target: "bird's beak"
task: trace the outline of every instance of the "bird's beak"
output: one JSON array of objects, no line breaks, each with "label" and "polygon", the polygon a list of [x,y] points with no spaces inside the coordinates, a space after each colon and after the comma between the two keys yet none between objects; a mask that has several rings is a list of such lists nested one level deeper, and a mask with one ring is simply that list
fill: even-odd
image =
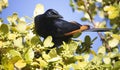
[{"label": "bird's beak", "polygon": [[60,18],[63,18],[63,16],[61,15],[57,16]]}]

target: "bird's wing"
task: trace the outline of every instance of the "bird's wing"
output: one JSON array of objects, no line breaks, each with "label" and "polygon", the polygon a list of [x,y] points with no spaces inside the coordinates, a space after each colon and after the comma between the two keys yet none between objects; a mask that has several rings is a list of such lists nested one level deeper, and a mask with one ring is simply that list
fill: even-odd
[{"label": "bird's wing", "polygon": [[84,32],[82,31],[89,32],[104,32],[112,30],[111,28],[90,28],[90,26],[88,25],[82,25],[74,21],[72,22],[68,22],[64,20],[60,19],[58,19],[55,21],[55,25],[57,29],[58,28],[57,32],[61,34],[57,34],[60,35],[62,34],[62,36],[68,36],[73,35],[77,33]]},{"label": "bird's wing", "polygon": [[68,22],[64,20],[60,19],[58,19],[54,21],[54,22],[57,29],[58,27],[57,32],[63,34],[65,36],[73,35],[79,32],[81,32],[85,30],[88,30],[89,28],[89,26],[87,25],[82,25],[76,22]]}]

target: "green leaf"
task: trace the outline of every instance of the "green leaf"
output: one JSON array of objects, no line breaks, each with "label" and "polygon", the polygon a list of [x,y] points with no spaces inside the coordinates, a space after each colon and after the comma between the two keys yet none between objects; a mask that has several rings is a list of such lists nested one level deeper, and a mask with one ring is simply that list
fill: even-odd
[{"label": "green leaf", "polygon": [[34,16],[33,14],[34,17],[40,14],[43,14],[44,12],[44,6],[41,4],[37,4],[34,11]]},{"label": "green leaf", "polygon": [[81,68],[77,65],[79,64],[72,64],[73,69],[75,70],[79,70]]},{"label": "green leaf", "polygon": [[108,43],[111,48],[112,48],[116,47],[119,43],[119,40],[115,38],[114,38],[110,40],[109,39]]},{"label": "green leaf", "polygon": [[114,58],[116,54],[112,52],[110,52],[106,55],[109,56],[107,57]]},{"label": "green leaf", "polygon": [[58,61],[62,59],[60,56],[59,56],[52,58],[46,61],[49,62],[53,62]]},{"label": "green leaf", "polygon": [[53,62],[57,61],[61,59],[61,57],[57,55],[56,49],[51,49],[51,50],[48,54],[47,56],[49,60],[46,61],[48,62]]},{"label": "green leaf", "polygon": [[[17,51],[13,49],[14,50],[9,50],[7,54],[6,53],[7,57],[3,56],[5,57],[2,57],[2,61],[1,62],[5,69],[7,70],[15,70],[13,68],[15,67],[13,66],[14,64],[15,63],[20,59],[22,58],[20,53]],[[8,69],[6,69],[6,68],[7,68]]]},{"label": "green leaf", "polygon": [[104,57],[103,60],[105,64],[110,64],[111,62],[111,61],[110,57]]},{"label": "green leaf", "polygon": [[32,48],[29,48],[25,54],[25,59],[28,63],[33,61],[34,55],[34,50],[33,52]]},{"label": "green leaf", "polygon": [[98,65],[101,65],[99,64],[103,63],[103,58],[102,60],[103,56],[101,55],[96,55],[98,56],[94,56],[94,58],[90,61]]},{"label": "green leaf", "polygon": [[49,60],[51,58],[49,54],[43,53],[42,52],[42,56],[45,60]]},{"label": "green leaf", "polygon": [[98,51],[98,55],[99,54],[105,55],[106,51],[106,48],[104,46],[100,46],[102,47],[99,47]]},{"label": "green leaf", "polygon": [[103,67],[108,68],[109,68],[113,65],[109,64],[103,64]]},{"label": "green leaf", "polygon": [[120,40],[120,35],[114,34],[112,34],[112,37],[117,39]]},{"label": "green leaf", "polygon": [[63,60],[64,63],[68,65],[69,64],[75,63],[77,60],[74,56],[72,57],[68,57],[64,59]]},{"label": "green leaf", "polygon": [[70,0],[70,5],[73,9],[74,6],[74,4],[73,0]]},{"label": "green leaf", "polygon": [[35,59],[40,63],[40,67],[47,67],[48,63],[41,58],[37,58],[39,59]]},{"label": "green leaf", "polygon": [[31,43],[31,44],[35,45],[39,43],[40,42],[40,38],[38,36],[34,36],[33,38],[32,36]]},{"label": "green leaf", "polygon": [[15,68],[16,67],[19,69],[21,69],[26,66],[26,65],[25,61],[21,59],[22,60],[18,60],[15,64]]},{"label": "green leaf", "polygon": [[117,17],[118,17],[119,13],[120,12],[116,10],[114,11],[110,11],[108,12],[109,16],[108,15],[109,19],[113,19]]},{"label": "green leaf", "polygon": [[3,20],[4,19],[0,18],[0,27],[1,25],[2,23],[3,25]]},{"label": "green leaf", "polygon": [[86,45],[90,46],[92,43],[91,44],[91,40],[90,36],[87,35],[85,38],[85,41]]},{"label": "green leaf", "polygon": [[97,55],[95,51],[94,50],[90,50],[90,53],[95,56]]},{"label": "green leaf", "polygon": [[44,47],[51,47],[55,44],[52,42],[52,36],[48,36],[44,41],[43,43]]},{"label": "green leaf", "polygon": [[91,42],[91,40],[90,36],[87,35],[85,38],[85,42],[89,42],[87,43]]},{"label": "green leaf", "polygon": [[25,33],[26,32],[26,28],[27,26],[26,22],[23,21],[19,21],[19,22],[16,27],[17,31],[20,33]]},{"label": "green leaf", "polygon": [[8,5],[8,0],[3,0],[3,1],[4,4],[3,4],[6,8]]},{"label": "green leaf", "polygon": [[89,21],[90,19],[90,17],[87,12],[86,14],[85,12],[84,17],[87,18]]},{"label": "green leaf", "polygon": [[19,38],[13,41],[15,47],[23,48],[22,42],[22,38]]},{"label": "green leaf", "polygon": [[88,53],[84,54],[84,56],[83,57],[86,62],[88,62],[90,57],[90,54],[86,54]]},{"label": "green leaf", "polygon": [[76,48],[77,50],[78,44],[78,43],[74,41],[71,41],[69,45],[68,46],[69,49],[67,49],[71,52],[75,52]]},{"label": "green leaf", "polygon": [[88,62],[78,62],[78,66],[81,68],[83,68],[87,66],[88,64]]},{"label": "green leaf", "polygon": [[118,62],[115,62],[113,69],[113,70],[117,70],[120,69],[120,61],[116,61]]},{"label": "green leaf", "polygon": [[17,62],[17,61],[22,59],[23,58],[19,56],[15,56],[13,57],[8,61],[12,63],[13,63],[13,64]]},{"label": "green leaf", "polygon": [[12,62],[8,62],[4,64],[4,69],[7,70],[14,70],[14,64]]},{"label": "green leaf", "polygon": [[101,23],[98,23],[98,28],[105,28],[106,26],[106,21],[102,21]]},{"label": "green leaf", "polygon": [[7,55],[9,55],[8,59],[9,57],[9,62],[13,63],[13,64],[17,62],[18,60],[22,59],[22,57],[20,53],[20,52],[17,51],[13,49],[12,51],[11,49]]},{"label": "green leaf", "polygon": [[115,53],[119,53],[119,51],[118,47],[114,48],[113,49],[114,54]]},{"label": "green leaf", "polygon": [[89,19],[85,17],[82,17],[81,20],[83,21],[87,21]]},{"label": "green leaf", "polygon": [[79,6],[83,6],[84,5],[84,1],[82,0],[77,0],[77,5]]},{"label": "green leaf", "polygon": [[21,57],[21,54],[17,51],[13,49],[14,50],[10,50],[9,53],[11,57],[13,57],[17,56]]},{"label": "green leaf", "polygon": [[17,20],[18,18],[18,14],[17,13],[13,13],[12,18],[13,20]]},{"label": "green leaf", "polygon": [[69,50],[69,48],[68,43],[67,45],[64,41],[62,46],[64,50]]},{"label": "green leaf", "polygon": [[82,33],[77,33],[73,35],[73,38],[76,38],[80,36],[81,34]]},{"label": "green leaf", "polygon": [[0,32],[4,33],[2,34],[7,34],[9,32],[9,28],[7,24],[2,24],[0,27]]},{"label": "green leaf", "polygon": [[111,6],[106,6],[105,5],[104,10],[108,12],[108,15],[109,19],[113,19],[119,16],[119,8],[118,8],[115,6],[109,5]]},{"label": "green leaf", "polygon": [[0,14],[2,11],[2,9],[6,8],[8,5],[8,0],[1,0],[0,3]]},{"label": "green leaf", "polygon": [[12,16],[8,16],[7,19],[9,22],[10,24],[12,21]]},{"label": "green leaf", "polygon": [[52,58],[55,57],[57,57],[57,54],[56,49],[51,49],[51,50],[48,55]]},{"label": "green leaf", "polygon": [[77,60],[81,60],[79,61],[84,60],[83,56],[79,55],[81,56],[78,55],[73,57]]}]

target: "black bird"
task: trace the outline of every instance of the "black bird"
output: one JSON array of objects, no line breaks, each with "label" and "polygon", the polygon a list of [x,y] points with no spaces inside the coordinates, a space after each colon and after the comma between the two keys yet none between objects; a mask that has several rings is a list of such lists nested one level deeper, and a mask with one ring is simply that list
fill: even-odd
[{"label": "black bird", "polygon": [[82,25],[76,22],[69,22],[65,20],[61,19],[63,18],[56,10],[52,9],[48,9],[44,14],[38,15],[36,16],[34,20],[35,24],[35,27],[36,33],[44,38],[48,37],[46,36],[51,36],[53,37],[53,41],[55,45],[56,46],[57,46],[61,45],[63,41],[65,42],[69,42],[69,41],[74,34],[87,30],[89,30],[89,29],[93,31],[107,31],[110,29],[90,29],[90,26],[88,25]]}]

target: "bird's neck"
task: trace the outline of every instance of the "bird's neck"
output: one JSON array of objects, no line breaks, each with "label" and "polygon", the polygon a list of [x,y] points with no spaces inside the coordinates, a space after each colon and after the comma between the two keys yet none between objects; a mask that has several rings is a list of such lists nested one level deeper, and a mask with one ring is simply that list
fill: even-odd
[{"label": "bird's neck", "polygon": [[51,24],[49,23],[54,23],[54,21],[58,19],[54,18],[45,18],[44,20],[46,24],[48,23]]}]

